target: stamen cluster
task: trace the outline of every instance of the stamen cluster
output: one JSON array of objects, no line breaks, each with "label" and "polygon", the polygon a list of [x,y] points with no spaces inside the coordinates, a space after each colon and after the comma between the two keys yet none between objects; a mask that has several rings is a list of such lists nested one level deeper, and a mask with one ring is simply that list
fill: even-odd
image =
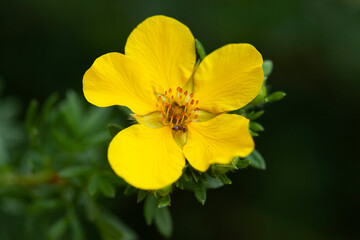
[{"label": "stamen cluster", "polygon": [[167,91],[165,91],[164,95],[159,95],[157,100],[159,101],[155,104],[161,113],[161,117],[164,125],[169,126],[175,131],[179,130],[185,132],[187,131],[186,123],[187,124],[199,118],[196,113],[198,110],[197,104],[198,106],[199,101],[194,99],[194,94],[192,93],[189,94],[188,91],[183,92],[182,88],[178,87],[176,91],[177,92],[173,92],[171,88]]}]

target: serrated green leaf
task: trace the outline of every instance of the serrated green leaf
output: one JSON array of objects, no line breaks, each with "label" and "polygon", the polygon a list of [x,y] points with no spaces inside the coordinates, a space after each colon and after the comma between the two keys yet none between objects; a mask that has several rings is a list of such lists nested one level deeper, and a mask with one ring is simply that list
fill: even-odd
[{"label": "serrated green leaf", "polygon": [[62,236],[66,233],[68,226],[68,220],[66,217],[62,217],[53,224],[49,229],[47,233],[48,234],[48,238],[46,238],[50,240],[54,240],[63,239]]},{"label": "serrated green leaf", "polygon": [[122,130],[123,130],[123,127],[120,126],[115,124],[109,124],[107,125],[108,129],[108,130],[111,136],[114,137]]},{"label": "serrated green leaf", "polygon": [[246,159],[250,160],[250,165],[255,168],[263,170],[267,169],[266,168],[266,164],[264,159],[260,153],[255,149],[254,150],[249,156],[244,159]]},{"label": "serrated green leaf", "polygon": [[266,60],[263,62],[262,69],[263,67],[264,76],[267,77],[271,74],[273,67],[273,62],[270,60]]},{"label": "serrated green leaf", "polygon": [[206,52],[202,44],[199,40],[195,39],[195,45],[200,58],[202,61],[205,58],[206,54]]},{"label": "serrated green leaf", "polygon": [[160,208],[165,207],[169,205],[171,201],[170,195],[167,195],[163,197],[157,199],[157,207]]},{"label": "serrated green leaf", "polygon": [[264,128],[260,123],[251,121],[250,124],[250,126],[249,126],[251,130],[255,132],[264,131]]},{"label": "serrated green leaf", "polygon": [[89,166],[85,166],[82,165],[78,166],[73,166],[66,168],[62,170],[58,173],[59,176],[65,178],[71,178],[75,177],[88,173],[90,171],[90,167]]},{"label": "serrated green leaf", "polygon": [[203,205],[205,204],[207,196],[206,189],[206,183],[202,182],[198,181],[200,182],[195,183],[194,186],[194,193],[197,200]]},{"label": "serrated green leaf", "polygon": [[286,96],[286,95],[287,94],[281,91],[276,91],[278,92],[275,92],[271,94],[268,97],[267,95],[267,100],[271,102],[278,101],[282,99]]},{"label": "serrated green leaf", "polygon": [[137,203],[139,203],[145,199],[146,197],[148,192],[144,190],[139,190],[138,192],[137,199]]},{"label": "serrated green leaf", "polygon": [[156,205],[156,198],[153,196],[149,196],[145,199],[144,208],[144,214],[145,220],[147,224],[147,225],[151,225],[155,217],[156,213],[158,209]]},{"label": "serrated green leaf", "polygon": [[171,215],[168,207],[163,207],[165,208],[159,208],[155,216],[155,225],[157,228],[160,234],[162,234],[164,237],[169,238],[171,237],[173,229],[173,225]]}]

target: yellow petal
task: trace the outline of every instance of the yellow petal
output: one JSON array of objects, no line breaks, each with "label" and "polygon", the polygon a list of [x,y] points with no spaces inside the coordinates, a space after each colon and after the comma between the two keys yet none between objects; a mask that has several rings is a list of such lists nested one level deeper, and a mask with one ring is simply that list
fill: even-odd
[{"label": "yellow petal", "polygon": [[144,21],[135,28],[128,38],[125,48],[125,54],[143,65],[142,71],[145,71],[148,79],[153,82],[155,92],[162,94],[170,88],[175,89],[184,85],[191,75],[196,61],[195,46],[195,41],[193,35],[187,27],[178,21],[172,18],[164,16],[153,16]]},{"label": "yellow petal", "polygon": [[159,189],[171,184],[177,180],[181,176],[185,161],[182,151],[177,145],[173,139],[170,127],[157,128],[155,129],[140,125],[134,125],[117,134],[111,142],[108,151],[108,158],[111,166],[114,171],[127,182],[136,188],[150,190]]},{"label": "yellow petal", "polygon": [[96,59],[93,64],[83,77],[83,89],[85,97],[90,103],[100,107],[105,107],[115,105],[121,105],[129,107],[134,112],[140,114],[147,114],[156,110],[156,96],[153,94],[151,85],[148,83],[141,70],[139,72],[139,67],[134,61],[119,53],[108,53]]},{"label": "yellow petal", "polygon": [[252,45],[246,44],[230,44],[216,50],[204,58],[197,70],[194,77],[194,97],[199,100],[199,109],[215,113],[219,113],[239,109],[247,104],[256,97],[260,90],[264,77],[262,67],[263,60],[261,55]]},{"label": "yellow petal", "polygon": [[254,142],[249,132],[249,120],[242,116],[230,114],[222,114],[214,118],[205,122],[193,122],[188,125],[188,133],[187,142],[183,149],[184,155],[191,165],[196,169],[203,172],[207,170],[210,164],[218,163],[221,164],[227,164],[231,162],[233,157],[238,156],[244,157],[250,154],[254,148]]}]

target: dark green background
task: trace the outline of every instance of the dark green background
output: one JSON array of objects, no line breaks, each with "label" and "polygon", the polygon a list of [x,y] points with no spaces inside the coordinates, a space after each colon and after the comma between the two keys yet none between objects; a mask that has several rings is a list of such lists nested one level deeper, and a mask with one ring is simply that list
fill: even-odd
[{"label": "dark green background", "polygon": [[[199,204],[190,192],[176,191],[173,195],[171,209],[175,226],[173,239],[360,239],[359,206],[359,142],[360,36],[360,2],[356,0],[330,1],[313,0],[281,1],[228,0],[218,1],[114,1],[86,0],[78,1],[54,1],[44,0],[22,1],[10,1],[0,0],[0,75],[6,84],[5,95],[15,95],[21,98],[25,107],[32,98],[43,100],[54,91],[64,93],[66,89],[73,88],[81,92],[82,76],[96,58],[105,53],[113,51],[123,52],[126,39],[133,28],[147,17],[157,14],[164,14],[175,18],[187,25],[209,52],[228,43],[245,42],[253,44],[262,54],[265,59],[272,59],[275,66],[269,82],[274,90],[284,90],[288,95],[283,101],[268,105],[261,122],[267,130],[256,139],[257,147],[266,159],[268,168],[265,172],[252,169],[243,170],[231,175],[233,185],[208,192],[208,200],[204,208]],[[155,239],[159,237],[154,227],[147,227],[142,216],[142,207],[136,204],[136,199],[131,197],[126,202],[126,208],[119,207],[118,215],[145,239]],[[125,198],[118,193],[118,198]]]}]

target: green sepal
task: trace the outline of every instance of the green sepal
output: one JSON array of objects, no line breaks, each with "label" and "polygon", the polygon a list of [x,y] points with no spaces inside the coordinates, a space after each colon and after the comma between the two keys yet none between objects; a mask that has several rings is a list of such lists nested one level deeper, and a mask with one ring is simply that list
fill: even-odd
[{"label": "green sepal", "polygon": [[139,190],[138,192],[137,199],[137,203],[139,203],[145,199],[148,193],[148,191],[143,190]]},{"label": "green sepal", "polygon": [[251,111],[250,113],[245,115],[245,117],[251,120],[255,120],[261,117],[265,112],[264,110],[260,110],[262,111],[254,112],[256,111]]},{"label": "green sepal", "polygon": [[273,62],[270,60],[265,60],[263,63],[262,67],[263,69],[264,76],[267,77],[270,75],[273,69]]},{"label": "green sepal", "polygon": [[225,174],[219,177],[222,182],[227,185],[232,184],[232,182]]},{"label": "green sepal", "polygon": [[240,160],[240,158],[236,165],[238,169],[242,169],[247,168],[250,164],[250,160],[244,159],[245,160]]},{"label": "green sepal", "polygon": [[124,195],[128,196],[136,193],[137,191],[137,189],[128,184],[125,189],[124,191]]},{"label": "green sepal", "polygon": [[167,195],[171,193],[172,189],[172,185],[169,185],[161,189],[154,191],[154,195],[157,196],[165,197]]},{"label": "green sepal", "polygon": [[255,137],[259,136],[259,134],[255,132],[250,129],[249,130],[249,131],[251,135],[251,136]]},{"label": "green sepal", "polygon": [[160,208],[165,207],[170,205],[171,201],[170,195],[169,194],[163,197],[159,198],[157,198],[156,204],[157,202],[157,207]]},{"label": "green sepal", "polygon": [[286,96],[286,93],[285,93],[281,91],[276,91],[278,92],[275,92],[271,94],[268,97],[267,95],[267,99],[266,97],[267,101],[272,102],[278,101],[282,99]]},{"label": "green sepal", "polygon": [[203,60],[206,56],[206,52],[202,44],[199,40],[195,39],[195,44],[197,52],[201,60]]},{"label": "green sepal", "polygon": [[249,126],[252,131],[255,132],[264,131],[264,127],[259,123],[251,121]]}]

